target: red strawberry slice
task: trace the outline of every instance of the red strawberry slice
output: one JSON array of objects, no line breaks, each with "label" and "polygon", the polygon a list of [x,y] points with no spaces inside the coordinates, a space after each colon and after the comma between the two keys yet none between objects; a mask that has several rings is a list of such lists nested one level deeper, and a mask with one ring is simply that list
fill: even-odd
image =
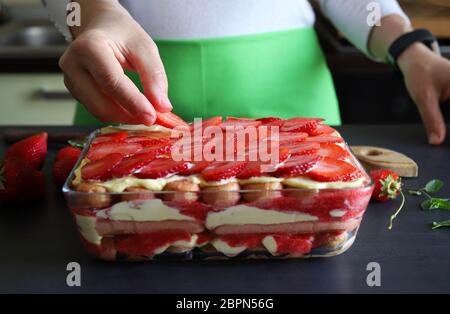
[{"label": "red strawberry slice", "polygon": [[221,240],[225,242],[231,247],[239,247],[244,246],[248,248],[253,248],[258,247],[261,243],[264,237],[264,235],[256,234],[238,234],[234,235],[230,234],[231,235],[224,235],[220,237],[220,241]]},{"label": "red strawberry slice", "polygon": [[127,138],[123,141],[126,143],[138,143],[142,145],[144,147],[156,145],[166,143],[168,143],[172,140],[169,138],[153,138],[142,136],[132,136]]},{"label": "red strawberry slice", "polygon": [[[289,143],[287,144],[293,143],[300,142],[304,140],[304,139],[308,137],[308,135],[307,133],[299,132],[280,132],[279,135],[279,140],[280,144]],[[275,135],[273,138],[271,137],[272,140],[276,140]]]},{"label": "red strawberry slice", "polygon": [[215,162],[202,171],[202,177],[207,181],[218,181],[227,179],[235,177],[249,162],[244,161],[242,162]]},{"label": "red strawberry slice", "polygon": [[295,156],[290,158],[275,171],[275,175],[281,177],[293,177],[304,174],[310,171],[317,164],[320,159],[320,156],[314,155],[303,155],[301,156]]},{"label": "red strawberry slice", "polygon": [[117,132],[105,134],[101,134],[96,137],[93,141],[92,143],[95,144],[107,142],[121,142],[125,140],[128,136],[128,133],[125,131],[119,131],[121,132]]},{"label": "red strawberry slice", "polygon": [[126,158],[121,161],[112,171],[112,176],[116,178],[120,178],[122,177],[131,175],[138,171],[152,161],[156,159],[158,155],[157,151],[154,151],[154,153],[140,153]]},{"label": "red strawberry slice", "polygon": [[31,201],[42,198],[45,194],[45,177],[43,173],[35,169],[29,162],[30,161],[19,158],[10,156],[10,157],[6,159],[0,167],[0,202],[3,201],[13,203],[21,203]]},{"label": "red strawberry slice", "polygon": [[304,235],[272,235],[277,245],[276,254],[305,254],[311,251],[314,238],[311,234]]},{"label": "red strawberry slice", "polygon": [[346,181],[351,181],[355,179],[361,175],[361,173],[356,167],[349,163],[344,161],[334,159],[327,157],[323,157],[309,173],[308,171],[308,175],[311,179],[323,182]]},{"label": "red strawberry slice", "polygon": [[78,159],[80,156],[82,151],[81,150],[81,149],[70,146],[60,149],[57,153],[55,159],[55,161],[68,157],[72,157]]},{"label": "red strawberry slice", "polygon": [[146,146],[141,151],[140,149],[139,154],[149,154],[157,156],[169,154],[171,151],[174,144],[172,141],[166,141],[158,144]]},{"label": "red strawberry slice", "polygon": [[258,161],[250,161],[236,177],[239,179],[248,179],[254,177],[258,177],[262,175],[262,163]]},{"label": "red strawberry slice", "polygon": [[281,125],[280,131],[285,132],[304,132],[309,134],[313,133],[316,129],[320,121],[319,120],[321,119],[315,119],[297,118],[293,118],[285,121],[282,126]]},{"label": "red strawberry slice", "polygon": [[81,168],[81,175],[84,180],[103,180],[101,181],[107,180],[111,178],[111,173],[113,168],[119,164],[123,160],[123,155],[118,153],[114,153],[104,157],[101,159],[91,162],[87,164]]},{"label": "red strawberry slice", "polygon": [[223,130],[230,129],[236,129],[234,130],[241,129],[245,129],[251,127],[255,127],[255,128],[261,125],[262,123],[261,121],[257,121],[252,119],[241,119],[237,120],[229,120],[222,122],[220,126]]},{"label": "red strawberry slice", "polygon": [[290,151],[292,156],[309,155],[315,154],[315,153],[319,151],[320,147],[320,143],[310,142],[299,142],[301,143],[297,143],[289,145],[284,145],[289,148]]},{"label": "red strawberry slice", "polygon": [[[62,187],[73,168],[77,162],[79,157],[74,155],[67,155],[63,156],[60,156],[56,158],[52,168],[52,171],[53,181],[57,187]],[[68,150],[65,151],[68,152]]]},{"label": "red strawberry slice", "polygon": [[343,138],[338,136],[326,135],[321,135],[319,136],[312,136],[305,139],[305,141],[309,142],[324,143],[340,143],[344,142]]},{"label": "red strawberry slice", "polygon": [[183,127],[190,128],[190,125],[178,116],[175,114],[171,112],[162,113],[160,112],[156,112],[157,115],[156,124],[172,129],[176,127]]},{"label": "red strawberry slice", "polygon": [[267,117],[263,118],[256,119],[256,120],[262,122],[262,125],[269,124],[267,123],[272,123],[277,121],[281,121],[282,119],[275,117]]},{"label": "red strawberry slice", "polygon": [[104,142],[106,143],[92,144],[87,154],[87,158],[91,161],[95,161],[103,158],[108,155],[116,153],[120,154],[124,157],[134,154],[138,152],[142,149],[142,145],[135,143],[124,143],[108,142]]},{"label": "red strawberry slice", "polygon": [[320,150],[319,148],[318,154],[323,157],[329,157],[333,159],[342,160],[343,160],[349,157],[350,155],[347,150],[338,145],[334,144],[326,143],[324,143],[320,145]]},{"label": "red strawberry slice", "polygon": [[118,252],[135,256],[151,256],[155,255],[156,250],[170,245],[177,241],[185,241],[190,242],[191,236],[188,232],[184,231],[165,231],[163,232],[154,233],[120,236],[115,236],[115,242],[116,248]]},{"label": "red strawberry slice", "polygon": [[329,126],[321,124],[319,124],[316,129],[316,130],[311,133],[311,136],[326,135],[332,134],[337,131],[333,128]]},{"label": "red strawberry slice", "polygon": [[165,158],[167,159],[158,159],[151,162],[140,170],[140,171],[134,174],[139,178],[148,179],[154,179],[166,177],[166,176],[176,174],[180,172],[185,171],[190,167],[190,163],[186,161],[175,161],[171,159]]},{"label": "red strawberry slice", "polygon": [[19,158],[28,162],[34,169],[40,170],[44,164],[47,152],[47,144],[48,134],[44,132],[24,139],[14,144],[7,149],[5,155],[6,159],[11,158]]},{"label": "red strawberry slice", "polygon": [[180,175],[188,176],[191,175],[201,173],[204,169],[210,165],[210,162],[206,161],[195,161],[190,163],[192,164],[185,170],[180,171],[179,174]]}]

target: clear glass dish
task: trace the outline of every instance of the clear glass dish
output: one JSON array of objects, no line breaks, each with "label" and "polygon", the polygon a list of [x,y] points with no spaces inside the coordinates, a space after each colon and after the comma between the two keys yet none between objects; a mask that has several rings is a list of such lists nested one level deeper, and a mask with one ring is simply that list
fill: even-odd
[{"label": "clear glass dish", "polygon": [[[365,180],[363,185],[355,188],[325,189],[288,188],[273,190],[194,191],[190,192],[141,190],[134,192],[108,193],[100,192],[80,192],[73,189],[72,184],[77,169],[87,153],[90,143],[100,132],[96,131],[91,134],[80,158],[67,180],[63,188],[67,204],[76,221],[82,241],[89,253],[101,259],[113,261],[118,260],[144,260],[177,259],[185,260],[200,259],[263,258],[293,258],[326,257],[338,255],[349,249],[355,240],[362,218],[370,200],[373,189],[373,183],[367,173],[352,154],[350,159],[364,172]],[[163,209],[166,214],[157,216]]]}]

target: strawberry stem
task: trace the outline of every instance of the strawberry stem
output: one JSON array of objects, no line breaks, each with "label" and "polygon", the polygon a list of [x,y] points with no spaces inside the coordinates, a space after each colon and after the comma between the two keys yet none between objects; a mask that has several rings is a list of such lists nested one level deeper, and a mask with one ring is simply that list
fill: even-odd
[{"label": "strawberry stem", "polygon": [[390,218],[390,223],[388,227],[388,230],[392,230],[393,226],[393,222],[397,217],[398,215],[401,211],[404,206],[405,202],[405,196],[403,192],[404,191],[400,191],[401,197],[402,195],[402,200],[400,206],[397,210]]}]

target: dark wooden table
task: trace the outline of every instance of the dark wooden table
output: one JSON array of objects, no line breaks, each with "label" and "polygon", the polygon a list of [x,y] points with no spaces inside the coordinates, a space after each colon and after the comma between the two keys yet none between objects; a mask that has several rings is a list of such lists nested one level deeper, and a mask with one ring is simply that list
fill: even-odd
[{"label": "dark wooden table", "polygon": [[[49,178],[46,201],[19,207],[1,205],[0,232],[0,292],[65,292],[69,293],[92,292],[197,293],[307,293],[311,292],[338,293],[423,292],[429,293],[450,292],[450,229],[431,231],[431,221],[450,219],[450,212],[424,212],[419,209],[419,198],[408,197],[404,210],[397,220],[392,231],[387,230],[388,218],[399,204],[395,202],[384,204],[370,204],[354,246],[345,254],[333,258],[305,260],[185,262],[129,263],[106,263],[92,259],[84,250],[77,235],[76,228],[62,197],[54,188]],[[421,126],[346,126],[339,129],[350,144],[383,146],[406,153],[418,162],[420,169],[420,179],[405,180],[405,185],[411,187],[420,186],[432,178],[440,178],[447,183],[439,195],[450,197],[450,141],[441,147],[428,147]],[[81,287],[70,288],[66,284],[66,265],[73,260],[81,264]],[[381,268],[381,287],[367,287],[366,278],[369,272],[365,269],[370,262],[378,262]],[[58,145],[52,143],[45,170],[50,174],[51,162]],[[82,130],[73,128],[41,128],[52,132]],[[4,133],[8,128],[2,127],[0,133]],[[0,151],[5,150],[2,142]]]}]

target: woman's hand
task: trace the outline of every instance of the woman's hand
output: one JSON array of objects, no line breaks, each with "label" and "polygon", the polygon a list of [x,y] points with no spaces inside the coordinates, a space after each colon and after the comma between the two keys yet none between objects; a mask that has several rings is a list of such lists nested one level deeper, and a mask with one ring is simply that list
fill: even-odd
[{"label": "woman's hand", "polygon": [[423,44],[417,43],[410,47],[402,54],[398,60],[398,64],[404,76],[406,86],[412,98],[417,105],[427,132],[429,143],[433,145],[439,145],[445,140],[446,132],[446,125],[440,108],[440,104],[450,99],[450,61],[444,58],[439,56]]},{"label": "woman's hand", "polygon": [[[172,110],[172,106],[168,98],[168,81],[156,45],[149,36],[119,3],[115,0],[79,0],[82,15],[81,26],[71,28],[75,38],[60,60],[60,66],[65,75],[65,84],[72,94],[98,119],[105,122],[125,123],[136,124],[140,123],[150,125],[154,123],[156,118],[156,111],[165,112]],[[133,82],[124,73],[124,69],[137,71],[144,86],[144,95],[140,92]]]}]

